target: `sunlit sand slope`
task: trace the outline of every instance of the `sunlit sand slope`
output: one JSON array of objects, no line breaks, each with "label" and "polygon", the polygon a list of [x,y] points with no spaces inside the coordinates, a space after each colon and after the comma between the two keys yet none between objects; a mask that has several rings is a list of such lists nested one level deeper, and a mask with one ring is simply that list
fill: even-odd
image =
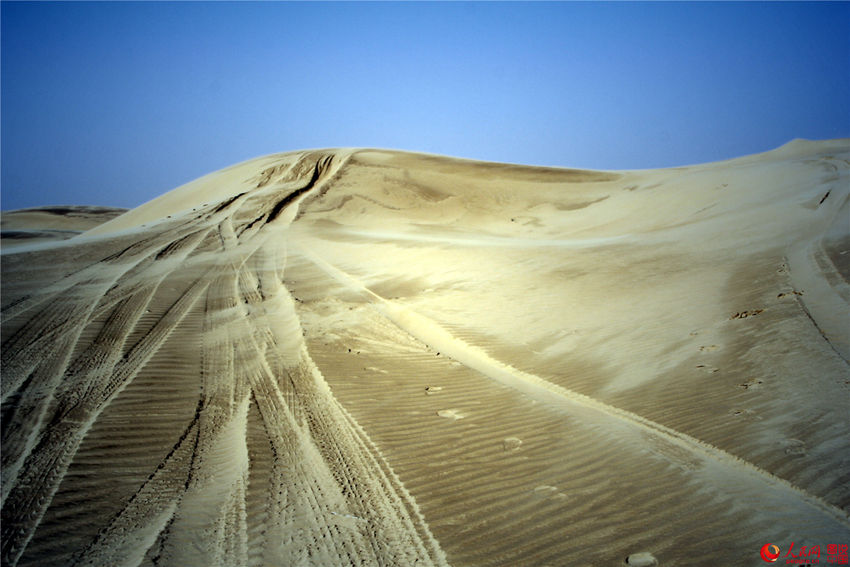
[{"label": "sunlit sand slope", "polygon": [[16,246],[2,255],[2,560],[4,565],[388,565],[616,565],[643,551],[663,565],[753,565],[766,542],[824,546],[850,538],[850,181],[850,142],[822,142],[795,141],[775,151],[725,162],[666,170],[605,172],[527,167],[376,150],[331,150],[269,155],[209,175],[64,242]]}]

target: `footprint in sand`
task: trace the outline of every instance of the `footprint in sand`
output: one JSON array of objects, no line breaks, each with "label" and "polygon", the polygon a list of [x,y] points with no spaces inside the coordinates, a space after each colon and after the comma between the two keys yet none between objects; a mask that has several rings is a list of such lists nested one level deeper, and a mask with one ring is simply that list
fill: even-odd
[{"label": "footprint in sand", "polygon": [[752,310],[748,310],[737,312],[731,316],[730,316],[729,320],[739,319],[743,319],[761,314],[765,309],[754,309]]},{"label": "footprint in sand", "polygon": [[449,419],[456,420],[461,419],[466,416],[459,413],[453,409],[446,410],[440,410],[436,412],[438,416]]},{"label": "footprint in sand", "polygon": [[657,559],[651,554],[647,552],[639,552],[628,556],[625,561],[627,565],[635,567],[652,567],[658,565]]},{"label": "footprint in sand", "polygon": [[806,447],[804,442],[800,440],[796,439],[788,439],[784,444],[784,453],[787,455],[797,457],[803,457],[807,455]]},{"label": "footprint in sand", "polygon": [[763,381],[755,378],[751,378],[750,380],[739,385],[738,387],[747,390],[755,390],[761,388]]},{"label": "footprint in sand", "polygon": [[522,440],[516,437],[508,437],[503,440],[502,444],[504,452],[513,452],[519,450],[522,444]]},{"label": "footprint in sand", "polygon": [[560,501],[567,500],[567,495],[559,491],[556,487],[548,485],[542,485],[534,488],[533,493],[536,497],[548,500]]},{"label": "footprint in sand", "polygon": [[749,420],[761,420],[762,418],[757,415],[753,410],[749,409],[733,409],[729,411],[729,415],[738,418]]}]

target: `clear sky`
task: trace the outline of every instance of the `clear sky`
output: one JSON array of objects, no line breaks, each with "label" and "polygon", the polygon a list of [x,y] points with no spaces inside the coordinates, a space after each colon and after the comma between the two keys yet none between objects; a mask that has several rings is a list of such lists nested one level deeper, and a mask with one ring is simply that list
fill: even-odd
[{"label": "clear sky", "polygon": [[93,204],[133,207],[204,174],[259,155],[306,148],[352,146],[394,148],[505,162],[605,169],[655,168],[711,161],[772,149],[796,137],[820,139],[850,136],[850,3],[272,3],[124,3],[2,3],[2,188],[0,204],[5,209],[52,204]]}]

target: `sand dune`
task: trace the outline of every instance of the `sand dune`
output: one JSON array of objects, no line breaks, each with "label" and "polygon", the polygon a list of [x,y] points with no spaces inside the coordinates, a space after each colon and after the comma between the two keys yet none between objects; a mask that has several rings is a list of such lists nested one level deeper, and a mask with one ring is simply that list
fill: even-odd
[{"label": "sand dune", "polygon": [[[850,141],[797,141],[774,151],[729,161],[664,170],[607,172],[530,167],[379,150],[306,151],[266,156],[209,175],[66,240],[2,245],[2,561],[4,565],[374,565],[535,566],[644,564],[675,565],[754,565],[765,542],[823,547],[850,539]],[[40,219],[19,218],[14,230],[61,230]]]}]

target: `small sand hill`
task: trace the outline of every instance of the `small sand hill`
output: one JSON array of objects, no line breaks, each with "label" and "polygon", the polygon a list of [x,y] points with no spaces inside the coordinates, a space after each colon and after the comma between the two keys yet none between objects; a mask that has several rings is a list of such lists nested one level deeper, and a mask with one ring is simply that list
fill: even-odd
[{"label": "small sand hill", "polygon": [[69,239],[127,212],[127,209],[89,206],[53,206],[6,211],[0,214],[0,246],[6,248],[34,243]]},{"label": "small sand hill", "polygon": [[382,150],[307,151],[266,156],[208,175],[65,241],[2,250],[2,565],[246,565],[366,565],[542,566],[639,564],[680,565],[754,565],[765,542],[799,547],[845,542],[850,536],[850,418],[850,140],[796,141],[771,152],[718,163],[662,170],[603,172],[499,164]]}]

